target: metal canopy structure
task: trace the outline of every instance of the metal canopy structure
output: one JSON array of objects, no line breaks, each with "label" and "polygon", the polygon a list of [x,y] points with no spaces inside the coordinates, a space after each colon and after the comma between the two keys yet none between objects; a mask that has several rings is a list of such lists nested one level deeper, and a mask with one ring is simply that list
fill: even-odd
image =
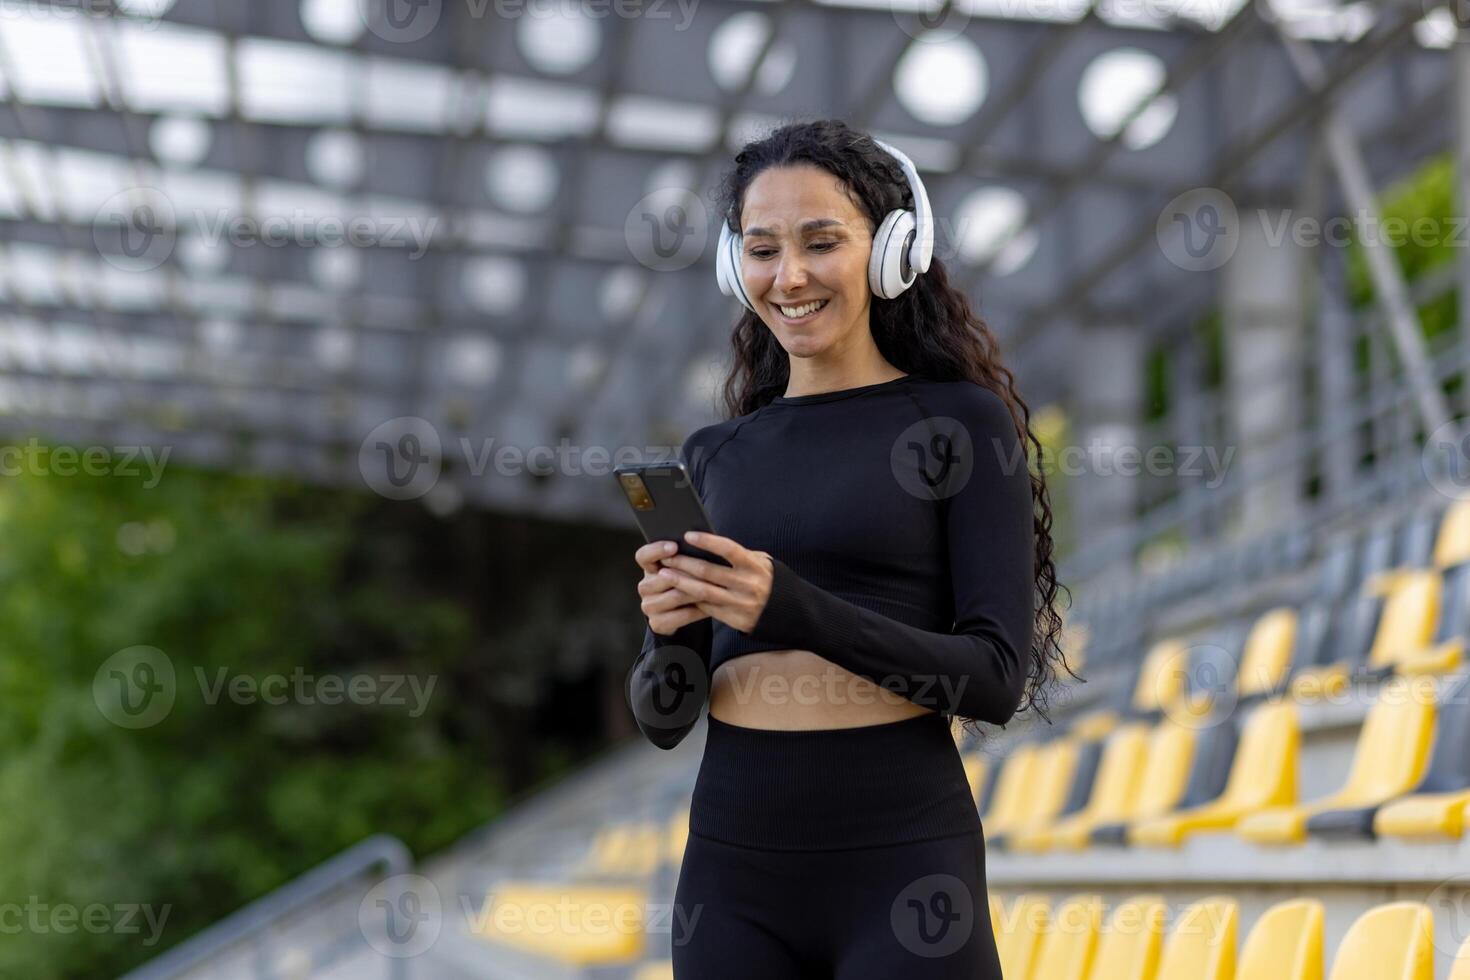
[{"label": "metal canopy structure", "polygon": [[[712,188],[741,141],[789,117],[838,116],[903,148],[922,170],[940,226],[936,252],[995,331],[1032,407],[1068,397],[1060,365],[1077,330],[1123,322],[1155,338],[1186,329],[1215,302],[1216,273],[1182,268],[1159,230],[1170,201],[1193,188],[1214,188],[1242,208],[1292,207],[1328,108],[1358,135],[1375,184],[1450,146],[1457,28],[1450,10],[1431,1],[1275,10],[1286,33],[1311,40],[1324,65],[1323,85],[1305,86],[1262,7],[1155,3],[1131,12],[1123,4],[863,5],[707,0],[582,3],[360,0],[153,0],[0,4],[0,417],[9,433],[36,432],[101,446],[168,445],[177,459],[363,486],[360,455],[404,416],[430,423],[444,468],[425,501],[627,524],[606,464],[620,452],[668,449],[714,417],[712,397],[738,307],[714,287]],[[539,462],[494,458],[503,446],[542,450]]]}]

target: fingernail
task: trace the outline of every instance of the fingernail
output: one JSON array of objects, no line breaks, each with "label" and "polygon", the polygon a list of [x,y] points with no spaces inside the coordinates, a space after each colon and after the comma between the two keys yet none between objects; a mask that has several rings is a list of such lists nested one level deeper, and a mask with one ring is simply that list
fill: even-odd
[{"label": "fingernail", "polygon": [[673,553],[676,549],[676,544],[673,542],[665,542],[662,550],[666,553]]},{"label": "fingernail", "polygon": [[698,540],[699,532],[690,530],[686,532],[685,539],[692,543]]}]

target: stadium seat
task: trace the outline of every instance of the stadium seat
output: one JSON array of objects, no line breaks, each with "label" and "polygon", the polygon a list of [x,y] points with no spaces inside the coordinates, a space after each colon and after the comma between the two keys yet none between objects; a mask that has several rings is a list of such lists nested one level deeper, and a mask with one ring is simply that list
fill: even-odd
[{"label": "stadium seat", "polygon": [[481,938],[571,966],[586,967],[625,964],[638,960],[644,953],[643,915],[649,898],[643,889],[586,886],[549,882],[508,881],[497,886],[487,898],[488,905],[472,928]]},{"label": "stadium seat", "polygon": [[664,859],[668,864],[676,867],[681,864],[689,835],[689,824],[690,806],[688,802],[676,808],[666,824],[665,852]]},{"label": "stadium seat", "polygon": [[1040,766],[1046,763],[1045,744],[1040,742],[1027,742],[1013,748],[1004,758],[991,795],[990,804],[982,813],[982,826],[987,839],[993,834],[1002,832],[1019,821],[1029,801],[1030,787]]},{"label": "stadium seat", "polygon": [[1101,932],[1091,974],[1092,980],[1155,980],[1161,956],[1167,911],[1164,896],[1155,894],[1135,897],[1118,904]]},{"label": "stadium seat", "polygon": [[1263,844],[1297,843],[1305,840],[1308,817],[1327,811],[1371,811],[1386,801],[1406,792],[1422,778],[1434,729],[1435,707],[1433,699],[1422,690],[1424,685],[1408,678],[1392,678],[1384,683],[1361,728],[1348,777],[1342,788],[1326,797],[1304,803],[1288,803],[1267,808],[1241,818],[1235,830],[1243,838]]},{"label": "stadium seat", "polygon": [[1116,711],[1100,709],[1079,716],[1067,729],[1068,734],[1083,740],[1094,740],[1106,737],[1122,721]]},{"label": "stadium seat", "polygon": [[1128,831],[1128,840],[1133,844],[1149,846],[1177,846],[1187,837],[1198,832],[1228,830],[1243,816],[1268,807],[1296,800],[1298,759],[1301,738],[1297,709],[1293,703],[1283,701],[1263,703],[1253,709],[1246,722],[1225,789],[1217,799],[1170,814],[1132,824]]},{"label": "stadium seat", "polygon": [[595,834],[586,857],[582,863],[573,873],[578,880],[641,879],[654,874],[667,851],[668,829],[666,823],[655,821],[632,821],[604,827]]},{"label": "stadium seat", "polygon": [[1050,824],[1022,829],[1011,835],[1007,846],[1014,851],[1039,852],[1058,847],[1080,849],[1086,846],[1090,832],[1097,825],[1126,818],[1131,804],[1138,794],[1139,780],[1146,763],[1149,726],[1139,721],[1119,727],[1103,744],[1101,760],[1086,805],[1081,809]]},{"label": "stadium seat", "polygon": [[1236,980],[1321,980],[1325,969],[1324,950],[1325,906],[1321,901],[1309,898],[1285,901],[1267,908],[1252,928],[1241,951]]},{"label": "stadium seat", "polygon": [[1073,896],[1058,905],[1042,937],[1034,968],[1029,980],[1089,980],[1097,949],[1098,936],[1103,916],[1103,900],[1098,894]]},{"label": "stadium seat", "polygon": [[1165,943],[1156,980],[1234,980],[1239,910],[1235,900],[1225,896],[1217,896],[1200,900],[1186,908],[1172,928]]},{"label": "stadium seat", "polygon": [[[1125,845],[1128,823],[1162,816],[1184,804],[1192,773],[1203,752],[1209,751],[1208,744],[1224,735],[1234,746],[1233,727],[1228,722],[1202,732],[1165,718],[1149,735],[1146,760],[1136,788],[1136,795],[1129,803],[1127,814],[1114,822],[1102,822],[1092,829],[1089,836],[1092,842],[1116,846]],[[1070,847],[1073,841],[1065,839],[1058,841],[1059,846]],[[1223,767],[1228,771],[1229,757],[1223,759]]]},{"label": "stadium seat", "polygon": [[1427,904],[1405,900],[1378,906],[1361,915],[1348,930],[1336,952],[1329,980],[1433,980],[1433,914]]},{"label": "stadium seat", "polygon": [[672,961],[662,960],[641,965],[632,975],[632,980],[673,980]]},{"label": "stadium seat", "polygon": [[1004,976],[1029,980],[1033,977],[1043,938],[1047,931],[1050,920],[1050,903],[1046,895],[1027,893],[1018,896],[1008,908],[1003,908],[995,924],[997,932],[997,947]]},{"label": "stadium seat", "polygon": [[1429,567],[1435,548],[1435,532],[1439,517],[1437,513],[1425,510],[1419,510],[1404,517],[1401,522],[1395,525],[1392,566],[1374,574],[1363,584],[1364,591],[1373,594],[1385,595],[1396,586],[1399,576],[1411,571]]},{"label": "stadium seat", "polygon": [[1446,980],[1470,980],[1470,939],[1467,939],[1457,952]]},{"label": "stadium seat", "polygon": [[1135,714],[1147,717],[1160,713],[1168,706],[1176,703],[1185,692],[1185,682],[1188,664],[1188,647],[1183,640],[1176,638],[1160,640],[1151,646],[1141,665],[1133,693],[1131,707]]},{"label": "stadium seat", "polygon": [[1447,681],[1439,700],[1436,729],[1431,756],[1423,779],[1411,794],[1386,804],[1374,814],[1372,829],[1377,835],[1410,838],[1459,838],[1463,833],[1470,801],[1470,672]]},{"label": "stadium seat", "polygon": [[1335,604],[1327,614],[1327,628],[1316,653],[1337,658],[1328,662],[1295,663],[1288,687],[1292,698],[1299,702],[1307,702],[1327,696],[1338,696],[1347,690],[1351,670],[1363,662],[1372,643],[1384,602],[1382,598],[1371,596],[1350,596]]},{"label": "stadium seat", "polygon": [[1358,676],[1382,677],[1392,673],[1401,661],[1422,654],[1432,646],[1440,615],[1443,581],[1438,571],[1420,569],[1403,572],[1389,592],[1366,664],[1354,673]]},{"label": "stadium seat", "polygon": [[1395,662],[1396,672],[1408,674],[1439,674],[1451,672],[1463,664],[1465,639],[1470,629],[1470,564],[1462,564],[1443,572],[1439,616],[1432,643],[1424,649],[1403,654]]},{"label": "stadium seat", "polygon": [[1329,542],[1317,566],[1317,579],[1314,598],[1325,604],[1333,604],[1350,594],[1355,584],[1354,580],[1358,569],[1358,555],[1360,543],[1356,534],[1352,532],[1339,532]]},{"label": "stadium seat", "polygon": [[978,802],[989,769],[990,759],[982,752],[977,750],[963,753],[961,758],[967,781],[971,791],[972,798]]},{"label": "stadium seat", "polygon": [[1299,613],[1292,607],[1277,607],[1260,616],[1251,627],[1244,644],[1236,679],[1236,691],[1238,698],[1249,698],[1272,693],[1284,686],[1296,640]]},{"label": "stadium seat", "polygon": [[1432,559],[1434,567],[1444,570],[1470,561],[1470,498],[1458,499],[1447,508],[1440,521]]},{"label": "stadium seat", "polygon": [[1418,653],[1430,646],[1439,612],[1441,577],[1437,572],[1422,569],[1406,572],[1399,576],[1386,598],[1380,600],[1370,597],[1359,598],[1350,613],[1355,625],[1368,617],[1363,604],[1381,604],[1371,644],[1366,653],[1366,663],[1357,658],[1358,644],[1352,639],[1349,643],[1350,657],[1310,668],[1293,679],[1291,691],[1300,700],[1308,700],[1325,694],[1340,695],[1353,680],[1386,676],[1399,658]]},{"label": "stadium seat", "polygon": [[1024,783],[1016,787],[1014,810],[1009,811],[1005,820],[982,825],[988,846],[1005,849],[1009,835],[1018,830],[1046,823],[1055,818],[1065,806],[1083,747],[1078,740],[1069,736],[1061,736],[1039,746]]}]

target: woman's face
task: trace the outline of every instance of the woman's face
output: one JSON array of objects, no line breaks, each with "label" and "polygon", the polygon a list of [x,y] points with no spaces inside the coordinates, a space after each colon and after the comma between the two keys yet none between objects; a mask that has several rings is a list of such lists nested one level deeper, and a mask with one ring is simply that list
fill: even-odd
[{"label": "woman's face", "polygon": [[[818,166],[801,164],[766,169],[751,182],[744,196],[742,217],[743,249],[741,268],[745,286],[760,316],[790,355],[807,357],[844,344],[867,329],[871,295],[866,277],[874,228],[844,191],[837,177]],[[824,303],[816,312],[792,310],[814,302]]]}]

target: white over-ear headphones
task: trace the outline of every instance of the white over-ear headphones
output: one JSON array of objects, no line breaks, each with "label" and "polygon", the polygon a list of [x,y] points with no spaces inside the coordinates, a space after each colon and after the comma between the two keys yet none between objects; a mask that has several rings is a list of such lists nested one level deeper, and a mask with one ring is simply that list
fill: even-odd
[{"label": "white over-ear headphones", "polygon": [[[904,173],[914,201],[914,210],[896,209],[887,214],[875,232],[868,270],[868,281],[873,294],[882,298],[895,298],[912,285],[918,274],[929,270],[934,244],[932,213],[924,186],[913,164],[904,153],[884,142],[874,138],[873,142],[896,159]],[[721,219],[716,258],[716,279],[723,295],[734,296],[751,312],[756,312],[741,277],[742,236],[730,231],[727,220]]]}]

